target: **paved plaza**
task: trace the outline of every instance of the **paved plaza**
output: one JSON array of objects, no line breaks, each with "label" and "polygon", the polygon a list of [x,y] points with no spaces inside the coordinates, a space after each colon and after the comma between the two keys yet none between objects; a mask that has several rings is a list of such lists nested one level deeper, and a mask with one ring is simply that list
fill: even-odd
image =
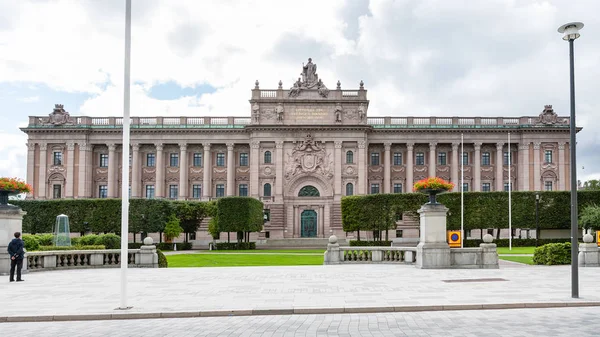
[{"label": "paved plaza", "polygon": [[455,336],[468,337],[490,337],[567,336],[588,337],[597,336],[600,329],[600,308],[595,307],[579,308],[515,309],[507,310],[457,311],[412,312],[398,313],[315,315],[299,315],[189,318],[127,320],[59,322],[0,323],[2,335],[28,337],[49,336],[62,337],[79,336],[83,337],[104,336],[120,337],[129,336],[175,336],[179,337],[196,336],[258,336],[262,337],[309,336],[416,336],[443,337]]},{"label": "paved plaza", "polygon": [[432,310],[515,308],[520,307],[600,305],[600,268],[580,268],[580,299],[571,299],[570,266],[526,266],[509,264],[495,270],[426,270],[407,265],[380,265],[357,264],[351,265],[272,267],[172,268],[164,269],[129,269],[129,304],[134,308],[125,312],[113,310],[119,305],[120,287],[120,269],[92,269],[38,272],[26,274],[24,283],[4,283],[0,289],[0,321],[91,319],[134,318],[147,318],[234,315],[297,314],[311,314]]}]

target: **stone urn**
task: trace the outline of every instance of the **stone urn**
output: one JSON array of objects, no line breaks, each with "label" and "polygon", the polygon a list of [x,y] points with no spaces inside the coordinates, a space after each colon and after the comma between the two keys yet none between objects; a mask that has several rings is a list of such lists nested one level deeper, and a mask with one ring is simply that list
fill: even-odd
[{"label": "stone urn", "polygon": [[448,191],[445,189],[420,189],[422,190],[418,190],[418,192],[426,194],[429,196],[429,202],[426,204],[433,204],[431,205],[438,204],[436,197],[437,195]]}]

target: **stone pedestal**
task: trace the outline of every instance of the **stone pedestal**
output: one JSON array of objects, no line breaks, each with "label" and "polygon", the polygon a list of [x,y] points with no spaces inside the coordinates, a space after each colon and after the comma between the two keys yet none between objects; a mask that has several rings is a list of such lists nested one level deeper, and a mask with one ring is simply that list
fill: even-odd
[{"label": "stone pedestal", "polygon": [[593,242],[593,236],[588,233],[583,238],[584,243],[579,244],[578,265],[581,267],[600,267],[600,249],[597,244]]},{"label": "stone pedestal", "polygon": [[158,268],[158,255],[156,251],[156,246],[153,245],[153,239],[150,237],[146,237],[143,241],[144,245],[140,247],[140,251],[135,257],[135,263],[138,267],[153,268]]},{"label": "stone pedestal", "polygon": [[335,235],[331,235],[333,236],[330,236],[328,245],[327,250],[324,254],[324,265],[333,264],[340,264],[341,260],[340,259],[340,248],[337,237]]},{"label": "stone pedestal", "polygon": [[451,268],[451,259],[450,248],[446,240],[446,217],[448,208],[441,204],[424,204],[417,212],[420,213],[420,240],[417,246],[416,268],[428,269]]},{"label": "stone pedestal", "polygon": [[[18,207],[11,205],[0,205],[0,275],[7,275],[10,270],[10,258],[7,252],[7,246],[14,237],[14,232],[22,232],[22,220],[26,212],[24,212]],[[28,264],[24,260],[22,273],[25,273],[27,269],[26,265]]]},{"label": "stone pedestal", "polygon": [[490,236],[489,243],[483,243],[479,245],[482,251],[482,269],[499,269],[499,260],[497,252],[497,244],[491,243],[492,241],[491,235],[486,234]]}]

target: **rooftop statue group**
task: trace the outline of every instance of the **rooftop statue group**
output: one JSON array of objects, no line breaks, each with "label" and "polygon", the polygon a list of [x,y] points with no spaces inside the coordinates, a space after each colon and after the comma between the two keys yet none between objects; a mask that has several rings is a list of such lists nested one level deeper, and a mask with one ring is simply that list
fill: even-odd
[{"label": "rooftop statue group", "polygon": [[317,65],[312,62],[312,58],[309,58],[306,66],[303,62],[303,67],[301,75],[298,79],[293,85],[289,92],[289,97],[297,97],[302,90],[311,89],[317,89],[319,95],[325,98],[329,95],[329,91],[323,83],[321,79],[318,78],[317,69]]}]

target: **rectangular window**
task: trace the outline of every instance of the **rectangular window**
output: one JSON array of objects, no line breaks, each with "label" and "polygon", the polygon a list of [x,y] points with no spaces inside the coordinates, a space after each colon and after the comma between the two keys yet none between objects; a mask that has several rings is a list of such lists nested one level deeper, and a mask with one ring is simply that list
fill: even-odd
[{"label": "rectangular window", "polygon": [[511,163],[509,164],[509,152],[504,152],[504,154],[503,165],[512,165],[513,157],[512,159],[512,154],[511,152],[510,161]]},{"label": "rectangular window", "polygon": [[263,218],[264,222],[266,222],[270,221],[270,209],[264,209],[263,212]]},{"label": "rectangular window", "polygon": [[401,230],[396,230],[396,238],[402,238],[403,236],[403,230],[399,229]]},{"label": "rectangular window", "polygon": [[379,153],[377,153],[373,152],[372,154],[371,152],[371,164],[372,166],[376,166],[380,165],[379,157]]},{"label": "rectangular window", "polygon": [[551,181],[545,181],[545,191],[552,191],[553,189],[553,182]]},{"label": "rectangular window", "polygon": [[469,153],[467,152],[463,152],[463,165],[469,165]]},{"label": "rectangular window", "polygon": [[485,192],[490,192],[491,190],[491,184],[489,183],[483,183],[482,186],[482,191]]},{"label": "rectangular window", "polygon": [[248,153],[240,153],[239,164],[241,166],[248,166]]},{"label": "rectangular window", "polygon": [[394,153],[393,158],[393,165],[396,166],[401,166],[402,164],[402,153]]},{"label": "rectangular window", "polygon": [[178,185],[169,185],[169,198],[172,199],[177,199],[178,197]]},{"label": "rectangular window", "polygon": [[403,187],[401,183],[394,183],[393,188],[393,193],[401,193],[403,192],[403,188],[401,187]]},{"label": "rectangular window", "polygon": [[482,163],[480,163],[484,166],[488,166],[491,165],[490,160],[490,153],[488,152],[483,152],[482,155]]},{"label": "rectangular window", "polygon": [[239,196],[245,197],[248,196],[248,185],[246,184],[240,184],[239,187]]},{"label": "rectangular window", "polygon": [[552,163],[553,161],[553,155],[552,150],[545,150],[545,163]]},{"label": "rectangular window", "polygon": [[510,190],[512,190],[512,184],[510,184],[507,182],[505,183],[504,184],[504,191],[507,192]]},{"label": "rectangular window", "polygon": [[371,194],[378,194],[379,192],[379,184],[371,184]]},{"label": "rectangular window", "polygon": [[56,151],[58,152],[53,152],[53,164],[54,166],[58,166],[62,165],[62,152]]},{"label": "rectangular window", "polygon": [[170,159],[169,166],[172,167],[178,167],[179,165],[179,154],[177,153],[170,153]]},{"label": "rectangular window", "polygon": [[447,157],[446,152],[439,152],[438,155],[438,165],[447,165]]},{"label": "rectangular window", "polygon": [[100,161],[99,166],[102,167],[108,167],[108,154],[100,154]]},{"label": "rectangular window", "polygon": [[59,199],[61,198],[61,194],[62,186],[59,184],[54,184],[53,187],[53,198],[55,199]]},{"label": "rectangular window", "polygon": [[155,153],[147,153],[146,156],[146,166],[149,167],[155,167],[156,163],[156,157]]},{"label": "rectangular window", "polygon": [[223,153],[217,153],[216,161],[216,165],[220,167],[224,167],[225,165],[225,154]]},{"label": "rectangular window", "polygon": [[194,153],[193,156],[193,166],[196,167],[201,167],[202,165],[202,153]]},{"label": "rectangular window", "polygon": [[463,183],[463,192],[468,192],[469,190],[469,184],[467,183]]},{"label": "rectangular window", "polygon": [[99,188],[99,198],[107,198],[107,189],[108,191],[107,185],[100,185]]},{"label": "rectangular window", "polygon": [[146,199],[154,199],[155,195],[155,186],[153,185],[146,185]]},{"label": "rectangular window", "polygon": [[425,165],[424,157],[424,153],[423,152],[419,152],[417,153],[416,154],[416,165]]},{"label": "rectangular window", "polygon": [[225,196],[224,195],[224,184],[217,184],[216,187],[216,196],[217,198]]},{"label": "rectangular window", "polygon": [[202,195],[201,185],[195,184],[192,188],[192,198],[196,199],[200,199]]}]

